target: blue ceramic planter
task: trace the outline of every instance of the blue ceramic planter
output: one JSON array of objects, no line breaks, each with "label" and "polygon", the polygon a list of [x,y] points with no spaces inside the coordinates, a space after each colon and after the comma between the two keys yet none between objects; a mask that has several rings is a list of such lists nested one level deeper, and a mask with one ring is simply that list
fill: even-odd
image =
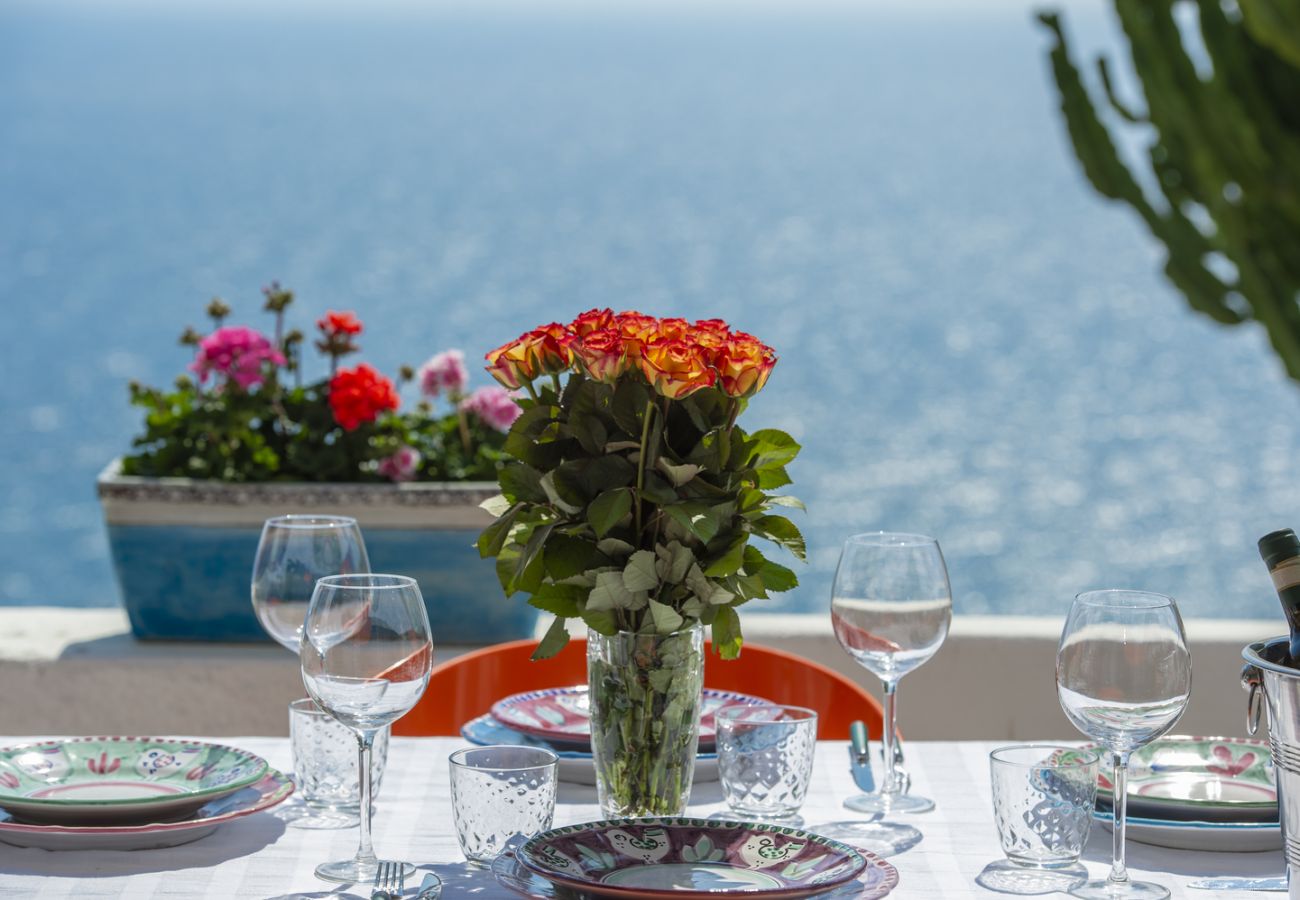
[{"label": "blue ceramic planter", "polygon": [[269,641],[255,618],[250,601],[250,576],[263,520],[287,512],[355,515],[362,526],[373,571],[406,574],[418,579],[427,606],[436,644],[484,644],[532,636],[539,612],[518,598],[504,598],[491,560],[481,560],[472,542],[490,519],[476,504],[497,491],[492,484],[445,485],[315,484],[232,485],[176,479],[147,479],[118,476],[113,465],[100,478],[99,487],[120,595],[138,639],[210,641]]}]

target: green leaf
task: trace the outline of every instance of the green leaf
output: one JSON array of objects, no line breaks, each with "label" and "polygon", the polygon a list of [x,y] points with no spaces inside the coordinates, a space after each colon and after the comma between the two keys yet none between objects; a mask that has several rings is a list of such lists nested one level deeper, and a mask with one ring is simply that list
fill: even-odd
[{"label": "green leaf", "polygon": [[754,534],[772,541],[784,547],[800,560],[806,560],[806,545],[802,534],[794,524],[784,517],[771,515],[761,517],[752,521],[751,526]]},{"label": "green leaf", "polygon": [[703,574],[702,570],[696,565],[692,565],[687,574],[685,582],[695,596],[709,606],[719,606],[727,604],[733,600],[735,595]]},{"label": "green leaf", "polygon": [[628,591],[652,591],[659,585],[659,578],[656,569],[656,555],[650,550],[639,550],[632,554],[623,572],[623,582]]},{"label": "green leaf", "polygon": [[796,497],[779,495],[769,495],[764,499],[767,504],[784,507],[795,508],[807,512],[806,505]]},{"label": "green leaf", "polygon": [[597,546],[588,539],[557,532],[552,534],[548,540],[545,552],[545,563],[547,572],[553,580],[559,581],[585,572],[595,564],[598,552]]},{"label": "green leaf", "polygon": [[481,559],[499,555],[509,535],[512,525],[522,509],[522,505],[516,504],[510,510],[484,529],[477,540],[476,545],[480,553]]},{"label": "green leaf", "polygon": [[620,559],[626,557],[632,553],[635,548],[628,542],[613,538],[607,538],[598,542],[596,546],[598,551],[608,557],[615,559]]},{"label": "green leaf", "polygon": [[586,502],[586,498],[581,495],[580,491],[575,491],[572,483],[567,480],[568,476],[560,475],[561,469],[557,468],[543,475],[540,480],[540,484],[551,503],[567,515],[573,515],[581,511]]},{"label": "green leaf", "polygon": [[535,661],[555,656],[568,643],[569,637],[563,618],[556,618],[551,625],[530,658]]},{"label": "green leaf", "polygon": [[479,507],[483,509],[491,515],[498,518],[508,512],[513,504],[502,494],[497,494],[480,503]]},{"label": "green leaf", "polygon": [[537,470],[523,462],[511,462],[502,467],[498,475],[504,496],[513,502],[525,501],[538,503],[547,501],[547,496],[540,484],[541,475]]},{"label": "green leaf", "polygon": [[587,511],[587,519],[592,526],[598,538],[602,538],[622,520],[630,514],[633,502],[632,491],[624,488],[603,492],[592,502]]},{"label": "green leaf", "polygon": [[641,422],[650,398],[648,387],[636,379],[624,378],[619,381],[615,389],[610,409],[616,423],[631,438],[639,438],[642,426]]},{"label": "green leaf", "polygon": [[634,484],[636,476],[636,469],[624,456],[617,454],[600,456],[587,464],[581,475],[581,483],[587,492],[593,495],[609,490]]},{"label": "green leaf", "polygon": [[746,572],[759,578],[768,591],[781,592],[791,590],[798,585],[798,579],[794,572],[788,568],[766,559],[758,549],[752,546],[746,546],[744,553],[744,568]]},{"label": "green leaf", "polygon": [[695,478],[703,468],[699,465],[689,463],[678,465],[669,463],[666,458],[660,457],[656,464],[656,468],[667,476],[674,487],[680,487]]},{"label": "green leaf", "polygon": [[669,606],[654,600],[649,600],[649,613],[657,632],[661,634],[669,634],[680,629],[684,623],[684,618]]},{"label": "green leaf", "polygon": [[535,527],[517,562],[509,588],[513,592],[520,591],[531,594],[539,589],[545,576],[544,547],[555,525],[548,524]]},{"label": "green leaf", "polygon": [[677,541],[672,541],[665,545],[661,545],[656,548],[657,563],[656,570],[661,581],[671,585],[681,584],[690,566],[695,560],[692,551]]},{"label": "green leaf", "polygon": [[749,535],[742,532],[731,541],[720,555],[705,563],[703,571],[706,576],[715,577],[721,577],[733,574],[741,568],[744,558],[744,552]]},{"label": "green leaf", "polygon": [[679,498],[676,492],[664,477],[653,472],[646,472],[641,493],[643,499],[657,505],[663,506],[677,502]]},{"label": "green leaf", "polygon": [[508,544],[500,550],[496,558],[495,569],[498,579],[506,596],[512,596],[516,591],[512,586],[517,562],[522,548],[517,544]]},{"label": "green leaf", "polygon": [[603,453],[604,445],[607,440],[607,433],[605,427],[598,417],[574,412],[569,419],[569,429],[584,450],[593,455],[599,455]]},{"label": "green leaf", "polygon": [[618,632],[618,627],[616,619],[613,613],[609,611],[595,610],[588,608],[582,612],[582,618],[589,628],[603,635],[612,636]]},{"label": "green leaf", "polygon": [[696,538],[706,544],[716,536],[720,527],[720,517],[716,509],[698,501],[674,504],[663,507],[664,512]]},{"label": "green leaf", "polygon": [[723,659],[735,659],[740,655],[742,644],[742,638],[738,613],[733,608],[725,606],[717,609],[712,625],[712,641],[714,652],[718,653]]},{"label": "green leaf", "polygon": [[753,469],[762,470],[783,467],[796,457],[801,447],[790,435],[775,429],[763,429],[749,435],[748,441],[753,450],[753,455],[749,464]]},{"label": "green leaf", "polygon": [[644,607],[647,599],[644,591],[631,591],[625,586],[623,573],[619,571],[597,573],[596,584],[589,593],[586,609],[591,610],[608,610],[621,609],[636,610]]},{"label": "green leaf", "polygon": [[774,490],[793,483],[783,466],[761,470],[758,474],[758,487],[764,490]]},{"label": "green leaf", "polygon": [[589,589],[575,586],[552,584],[544,584],[529,598],[528,604],[562,618],[579,616],[581,612],[581,601],[585,600]]}]

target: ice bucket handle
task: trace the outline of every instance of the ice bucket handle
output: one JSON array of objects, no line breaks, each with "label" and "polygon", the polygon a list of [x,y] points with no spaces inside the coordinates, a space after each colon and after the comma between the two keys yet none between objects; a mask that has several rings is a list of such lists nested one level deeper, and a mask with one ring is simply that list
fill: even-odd
[{"label": "ice bucket handle", "polygon": [[1241,674],[1241,681],[1243,688],[1248,692],[1247,705],[1247,719],[1246,726],[1248,735],[1253,736],[1257,733],[1259,725],[1261,712],[1261,696],[1263,692],[1262,672],[1259,668],[1248,663],[1243,668]]}]

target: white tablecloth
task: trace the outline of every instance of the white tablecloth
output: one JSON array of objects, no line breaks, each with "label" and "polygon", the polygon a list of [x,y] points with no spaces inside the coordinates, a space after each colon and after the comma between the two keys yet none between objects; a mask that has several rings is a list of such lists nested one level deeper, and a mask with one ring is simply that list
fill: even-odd
[{"label": "white tablecloth", "polygon": [[[369,889],[336,894],[312,875],[316,863],[352,856],[357,830],[315,831],[287,827],[271,811],[234,821],[195,843],[169,849],[128,852],[53,852],[0,845],[0,898],[265,898],[301,895],[307,897],[369,897]],[[997,897],[974,882],[985,865],[1002,857],[992,821],[987,754],[995,744],[986,742],[909,742],[906,749],[915,792],[938,800],[936,811],[905,818],[925,834],[919,845],[891,858],[902,879],[893,896],[905,898]],[[465,743],[448,738],[394,739],[375,819],[375,845],[381,857],[403,859],[437,870],[446,883],[445,900],[517,900],[517,896],[497,886],[489,874],[469,871],[462,863],[451,818],[447,755]],[[1213,875],[1273,875],[1283,872],[1282,853],[1211,853],[1168,850],[1129,843],[1129,862],[1132,873],[1170,886],[1174,897],[1277,897],[1281,894],[1215,893],[1185,887],[1192,878]],[[856,791],[847,771],[847,755],[843,741],[820,743],[813,785],[802,815],[808,826],[855,817],[839,805],[842,798]],[[564,784],[561,789],[555,825],[599,819],[594,788]],[[290,770],[289,742],[282,738],[223,738],[219,741],[246,748],[266,757],[275,767]],[[1094,877],[1108,871],[1110,834],[1098,826],[1093,832],[1084,860]],[[725,809],[717,783],[696,785],[690,813],[705,815]],[[419,885],[419,874],[407,889]]]}]

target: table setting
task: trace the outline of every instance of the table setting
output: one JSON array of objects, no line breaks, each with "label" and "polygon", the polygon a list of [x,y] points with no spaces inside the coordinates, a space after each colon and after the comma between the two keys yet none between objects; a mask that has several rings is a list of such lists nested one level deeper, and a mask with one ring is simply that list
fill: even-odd
[{"label": "table setting", "polygon": [[[306,697],[289,705],[287,737],[16,737],[0,740],[0,896],[492,898],[690,900],[741,893],[759,900],[1067,894],[1082,898],[1235,897],[1252,890],[1286,891],[1278,779],[1293,751],[1286,743],[1171,735],[1191,693],[1191,657],[1175,600],[1136,590],[1082,591],[1065,616],[1054,675],[1060,705],[1079,737],[1033,743],[903,741],[895,722],[899,682],[941,650],[952,618],[952,588],[939,541],[927,535],[876,531],[850,536],[842,546],[829,604],[830,624],[844,652],[883,683],[879,734],[855,722],[848,741],[824,739],[817,729],[829,710],[704,686],[704,629],[723,666],[744,652],[736,606],[798,582],[747,542],[755,534],[801,558],[807,553],[797,527],[772,511],[798,502],[775,493],[799,447],[780,431],[741,432],[735,421],[776,363],[771,349],[715,320],[694,324],[594,309],[568,326],[544,326],[488,354],[489,369],[509,388],[526,388],[492,523],[478,540],[482,555],[496,560],[503,588],[555,615],[533,658],[555,656],[569,640],[568,619],[587,625],[587,683],[502,694],[452,736],[394,737],[391,725],[423,703],[435,703],[432,626],[416,579],[372,570],[359,523],[349,516],[285,514],[266,521],[251,571],[251,603],[265,631],[298,658]],[[1288,716],[1286,638],[1247,647],[1251,712],[1267,705],[1270,727]],[[987,686],[953,685],[977,702],[997,703]]]}]

